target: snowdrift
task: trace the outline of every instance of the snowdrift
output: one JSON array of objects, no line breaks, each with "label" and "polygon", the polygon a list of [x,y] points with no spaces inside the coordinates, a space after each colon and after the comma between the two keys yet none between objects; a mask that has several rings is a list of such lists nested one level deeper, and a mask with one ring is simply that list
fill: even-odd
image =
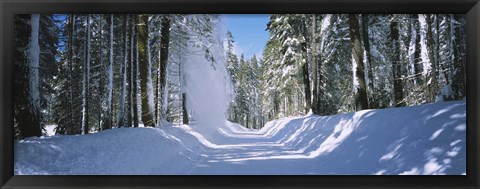
[{"label": "snowdrift", "polygon": [[178,126],[172,125],[159,128],[125,128],[108,130],[83,136],[68,136],[34,137],[15,142],[15,157],[14,172],[18,175],[47,174],[62,175],[66,174],[95,175],[119,175],[160,174],[187,175],[210,174],[251,175],[266,174],[270,175],[285,174],[291,175],[322,174],[362,175],[381,174],[395,175],[402,174],[440,174],[455,175],[466,174],[466,101],[455,101],[400,108],[380,110],[367,110],[331,116],[317,116],[313,115],[285,118],[269,122],[259,131],[246,129],[237,124],[228,122],[212,126],[218,129],[206,135],[202,134],[202,127],[206,127],[201,122]]}]

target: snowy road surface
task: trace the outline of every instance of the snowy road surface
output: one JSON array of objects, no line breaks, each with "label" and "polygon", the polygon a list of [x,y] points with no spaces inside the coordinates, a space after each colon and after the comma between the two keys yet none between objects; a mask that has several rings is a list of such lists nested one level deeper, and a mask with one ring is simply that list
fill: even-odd
[{"label": "snowy road surface", "polygon": [[349,174],[360,175],[383,174],[449,174],[458,175],[466,173],[466,112],[465,101],[454,101],[417,106],[382,110],[368,110],[331,116],[315,116],[311,115],[285,118],[269,122],[259,131],[248,130],[236,124],[225,122],[221,124],[201,123],[179,126],[171,125],[160,128],[120,128],[82,136],[57,136],[27,138],[15,142],[15,174],[30,174],[131,175],[147,174],[202,175],[221,175],[225,174],[234,175],[270,175],[285,174],[289,175],[322,174]]}]

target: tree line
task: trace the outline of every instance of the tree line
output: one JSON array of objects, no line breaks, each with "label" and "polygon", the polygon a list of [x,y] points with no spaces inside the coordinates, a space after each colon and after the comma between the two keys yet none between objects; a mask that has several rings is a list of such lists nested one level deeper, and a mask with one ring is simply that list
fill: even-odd
[{"label": "tree line", "polygon": [[15,56],[14,67],[16,74],[15,81],[14,120],[15,138],[22,138],[42,135],[45,124],[57,124],[55,133],[64,135],[82,134],[114,128],[127,127],[137,127],[141,124],[154,127],[162,124],[162,120],[179,121],[188,124],[188,112],[185,105],[177,106],[171,102],[174,96],[177,101],[186,101],[186,94],[181,91],[180,84],[182,62],[173,60],[177,57],[196,52],[189,52],[188,45],[194,44],[213,65],[215,61],[209,49],[212,45],[212,31],[219,19],[217,15],[183,15],[177,14],[161,15],[133,14],[96,14],[34,15],[16,15],[14,20],[15,30]]},{"label": "tree line", "polygon": [[465,16],[452,14],[401,14],[383,15],[361,14],[327,14],[323,15],[291,14],[275,14],[270,16],[270,20],[266,27],[270,36],[264,50],[262,60],[245,60],[241,55],[240,62],[230,46],[233,36],[229,35],[229,44],[227,52],[228,69],[237,95],[229,107],[229,119],[251,128],[259,128],[267,121],[288,116],[303,115],[309,112],[318,115],[328,115],[359,110],[409,106],[439,101],[464,99],[466,92],[466,82],[465,71],[466,57]]},{"label": "tree line", "polygon": [[[188,15],[174,14],[162,15],[134,14],[60,14],[56,15],[16,15],[14,20],[15,34],[14,122],[15,138],[22,138],[42,135],[45,124],[56,124],[56,134],[86,134],[111,128],[147,126],[159,126],[165,121],[189,124],[191,115],[186,102],[189,96],[184,89],[186,82],[184,76],[185,56],[194,53],[201,53],[212,65],[220,60],[215,59],[211,49],[213,45],[226,45],[224,54],[231,87],[235,91],[228,109],[228,119],[250,128],[260,128],[267,121],[284,117],[304,114],[329,115],[357,110],[410,106],[438,101],[464,99],[466,92],[465,78],[466,58],[465,15],[448,14],[396,14],[392,15],[344,14],[309,15],[305,14],[273,14],[266,26],[270,36],[260,58],[233,54],[234,37],[229,31],[225,37],[225,44],[216,44],[212,39],[220,17],[216,15]],[[201,50],[193,52],[191,45]]]}]

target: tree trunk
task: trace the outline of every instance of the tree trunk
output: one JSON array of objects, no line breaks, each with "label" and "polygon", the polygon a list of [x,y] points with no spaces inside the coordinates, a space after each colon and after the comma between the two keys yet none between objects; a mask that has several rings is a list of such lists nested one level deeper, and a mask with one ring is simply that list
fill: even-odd
[{"label": "tree trunk", "polygon": [[[73,127],[74,122],[73,103],[73,67],[74,45],[73,46],[74,41],[73,37],[75,29],[75,18],[74,14],[71,14],[69,20],[70,18],[69,24],[70,22],[70,30],[69,35],[70,33],[69,40],[69,112],[69,116],[70,120],[68,124]],[[67,130],[69,130],[65,128],[65,133],[62,134],[67,134]]]},{"label": "tree trunk", "polygon": [[151,107],[150,103],[153,104],[153,90],[151,84],[151,66],[149,61],[148,52],[148,15],[138,14],[136,15],[137,23],[136,29],[137,31],[137,41],[138,55],[139,67],[141,82],[141,90],[142,112],[142,120],[145,126],[145,127],[150,126],[155,126],[153,114],[154,112],[153,107]]},{"label": "tree trunk", "polygon": [[436,95],[438,91],[438,81],[437,70],[435,61],[434,48],[434,40],[433,33],[432,22],[429,15],[426,15],[425,18],[426,18],[427,28],[427,47],[428,55],[430,62],[431,66],[431,70],[428,73],[426,83],[428,91],[427,100],[427,102],[431,102],[435,101]]},{"label": "tree trunk", "polygon": [[[414,79],[414,83],[417,84],[421,82],[422,81],[420,76],[418,76],[416,75],[421,73],[421,64],[419,63],[421,58],[421,46],[420,44],[421,40],[421,36],[417,36],[415,42],[415,49],[416,49],[414,53],[414,75],[415,75]],[[416,24],[413,26],[417,34],[420,35],[420,26],[418,20],[419,19],[418,14],[413,14],[411,18],[411,19],[416,21],[417,22],[418,22],[418,31],[415,26]]]},{"label": "tree trunk", "polygon": [[123,64],[120,65],[120,71],[119,71],[122,80],[121,85],[122,90],[120,95],[118,115],[117,116],[117,127],[121,127],[125,126],[125,106],[126,86],[126,78],[125,65],[127,64],[128,60],[128,19],[127,15],[124,15],[124,21],[123,25],[124,37],[123,35],[124,41],[124,60]]},{"label": "tree trunk", "polygon": [[88,134],[89,130],[89,99],[90,75],[89,77],[90,69],[90,19],[90,15],[87,16],[86,25],[87,29],[86,34],[86,38],[85,45],[86,43],[85,54],[84,72],[83,93],[83,104],[82,129],[82,134]]},{"label": "tree trunk", "polygon": [[187,102],[186,93],[182,93],[182,102],[183,118],[183,124],[188,125],[189,123],[188,113],[187,108]]},{"label": "tree trunk", "polygon": [[[128,64],[126,64],[127,86],[127,90],[126,88],[127,94],[126,111],[126,115],[127,121],[126,126],[128,127],[132,127],[132,89],[133,82],[132,79],[132,71],[133,59],[134,49],[133,42],[134,34],[133,32],[135,28],[134,21],[134,19],[130,19],[131,23],[129,28],[130,34],[130,46],[129,51]],[[133,14],[129,16],[133,17]]]},{"label": "tree trunk", "polygon": [[169,17],[165,15],[162,19],[161,25],[162,25],[161,33],[160,54],[159,59],[160,57],[158,72],[158,79],[160,87],[158,97],[159,95],[158,101],[159,101],[157,105],[157,120],[160,125],[161,119],[162,119],[166,117],[165,111],[166,104],[163,103],[165,102],[166,78],[167,70],[166,70],[168,62],[169,50],[170,28],[171,22]]},{"label": "tree trunk", "polygon": [[363,31],[362,29],[363,44],[366,56],[366,64],[364,65],[368,66],[368,90],[366,91],[370,91],[367,94],[369,102],[369,107],[372,108],[376,108],[374,105],[375,98],[373,97],[374,85],[373,71],[373,67],[371,59],[371,51],[370,47],[368,29],[368,25],[369,21],[368,14],[363,14],[362,17],[362,25]]},{"label": "tree trunk", "polygon": [[416,79],[415,81],[416,76],[415,65],[415,55],[417,50],[416,47],[417,36],[417,32],[415,28],[415,15],[413,14],[409,16],[410,20],[409,29],[410,33],[411,33],[409,42],[408,53],[409,62],[407,75],[409,75],[413,76],[413,77],[410,83],[413,87],[416,83]]},{"label": "tree trunk", "polygon": [[312,92],[313,94],[311,107],[312,113],[319,115],[319,106],[318,97],[319,99],[318,92],[318,69],[317,52],[316,43],[317,45],[316,34],[316,15],[312,15],[312,45],[311,49],[312,53],[311,54],[312,58],[311,62],[312,66],[313,78],[313,90]]},{"label": "tree trunk", "polygon": [[[303,66],[302,66],[304,87],[305,97],[305,101],[306,101],[305,105],[306,105],[305,109],[305,113],[309,113],[308,112],[311,108],[311,97],[310,86],[310,82],[308,68],[308,64],[306,61]],[[286,113],[286,109],[285,107],[285,111]]]},{"label": "tree trunk", "polygon": [[138,56],[137,39],[133,36],[137,35],[135,30],[136,24],[134,19],[132,19],[132,37],[131,41],[132,45],[131,44],[132,50],[132,103],[133,123],[133,127],[138,127],[139,124],[138,119],[139,121],[138,114],[138,88],[137,84],[138,80],[138,59],[137,54]]},{"label": "tree trunk", "polygon": [[[98,88],[94,89],[94,90],[98,91],[98,95],[99,99],[97,102],[96,107],[97,105],[96,111],[98,120],[97,127],[97,131],[102,131],[103,125],[103,106],[105,91],[104,93],[105,80],[104,80],[101,75],[100,78],[98,82],[99,84]],[[100,44],[100,48],[102,48],[106,45],[104,45],[104,40],[103,35],[104,37],[104,32],[103,28],[104,26],[103,22],[103,18],[100,18],[98,22],[100,23],[98,24],[100,29],[99,33],[100,39],[99,38]],[[98,63],[100,71],[97,73],[103,74],[104,55],[103,50],[100,50],[99,55],[99,59]]]},{"label": "tree trunk", "polygon": [[[465,68],[463,63],[462,54],[462,40],[463,42],[461,27],[454,27],[454,24],[452,22],[452,34],[451,38],[452,38],[453,43],[454,67],[458,69],[457,70],[454,75],[452,73],[453,83],[452,88],[454,92],[455,99],[460,100],[458,99],[462,99],[465,95]],[[451,15],[451,21],[453,22],[454,21],[459,22],[458,15]]]},{"label": "tree trunk", "polygon": [[354,63],[356,67],[354,74],[354,84],[355,86],[357,81],[359,85],[354,87],[356,88],[355,95],[355,102],[357,111],[365,109],[368,109],[368,101],[366,91],[365,76],[364,72],[363,53],[361,42],[360,40],[359,23],[357,16],[353,14],[349,14],[350,37],[352,45],[352,55]]},{"label": "tree trunk", "polygon": [[107,87],[108,91],[107,104],[107,108],[105,121],[102,127],[104,129],[111,129],[112,127],[112,107],[113,81],[113,45],[114,35],[113,31],[114,23],[113,14],[111,14],[110,17],[110,23],[109,21],[110,26],[109,51],[109,56],[108,75],[108,83]]},{"label": "tree trunk", "polygon": [[390,27],[391,31],[391,35],[393,47],[394,52],[393,57],[392,69],[394,81],[393,87],[394,93],[394,97],[395,107],[401,107],[406,105],[405,101],[403,99],[403,88],[401,76],[401,72],[402,64],[400,58],[400,48],[399,35],[398,22],[394,19],[392,19]]}]

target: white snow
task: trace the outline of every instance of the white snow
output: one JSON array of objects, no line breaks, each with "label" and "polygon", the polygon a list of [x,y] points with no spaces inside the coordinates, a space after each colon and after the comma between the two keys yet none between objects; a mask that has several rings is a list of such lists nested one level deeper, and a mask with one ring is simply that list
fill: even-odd
[{"label": "white snow", "polygon": [[439,95],[436,96],[436,100],[434,101],[438,102],[442,102],[449,98],[453,98],[453,91],[450,84],[446,84],[448,85],[444,85],[441,90]]},{"label": "white snow", "polygon": [[[435,103],[418,106],[379,110],[367,110],[330,116],[319,116],[313,115],[285,118],[268,122],[265,127],[258,131],[247,129],[237,124],[226,121],[222,123],[193,121],[190,125],[175,126],[166,124],[160,128],[129,128],[111,129],[88,135],[33,137],[15,141],[15,154],[14,171],[16,175],[68,175],[72,174],[89,175],[219,175],[227,174],[232,175],[298,175],[313,174],[342,175],[346,174],[361,175],[435,174],[458,175],[466,173],[466,131],[454,129],[466,123],[466,101],[461,101]],[[207,136],[204,130],[210,130]]]},{"label": "white snow", "polygon": [[228,107],[231,100],[232,90],[230,86],[225,84],[225,78],[228,78],[228,73],[226,69],[225,60],[226,60],[223,45],[212,45],[215,44],[221,44],[224,34],[219,31],[215,31],[212,35],[212,41],[209,49],[214,58],[215,62],[213,63],[205,60],[205,54],[200,47],[196,47],[190,44],[187,51],[193,53],[183,58],[184,62],[182,62],[183,80],[184,84],[182,87],[182,91],[187,93],[187,108],[190,118],[190,122],[197,122],[200,124],[191,124],[192,127],[199,127],[198,131],[207,136],[215,130],[219,125],[223,125],[224,121],[227,116]]},{"label": "white snow", "polygon": [[353,85],[353,90],[356,94],[357,92],[359,87],[359,83],[356,71],[357,71],[357,62],[356,62],[354,57],[352,54],[352,63]]},{"label": "white snow", "polygon": [[56,129],[57,125],[45,125],[45,132],[46,136],[51,136],[55,135],[55,127]]}]

